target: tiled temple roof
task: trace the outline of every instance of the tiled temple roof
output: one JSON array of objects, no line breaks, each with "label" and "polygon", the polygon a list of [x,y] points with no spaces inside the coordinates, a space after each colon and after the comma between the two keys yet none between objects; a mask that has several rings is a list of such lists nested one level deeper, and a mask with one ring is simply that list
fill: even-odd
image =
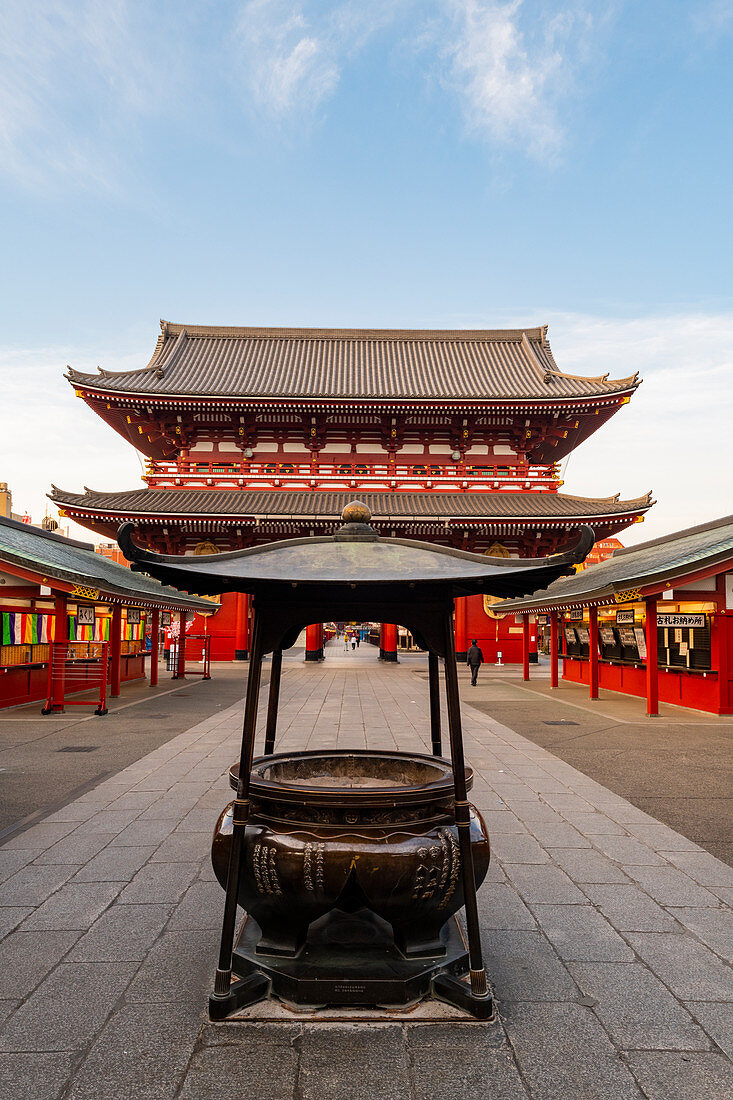
[{"label": "tiled temple roof", "polygon": [[676,532],[648,542],[616,551],[611,558],[591,566],[579,573],[555,582],[538,596],[514,600],[498,605],[495,610],[512,613],[524,610],[541,610],[573,604],[614,601],[614,593],[626,593],[654,585],[664,589],[673,587],[675,582],[684,583],[685,576],[707,567],[733,559],[733,516],[727,516],[696,527]]},{"label": "tiled temple roof", "polygon": [[[51,499],[59,506],[119,515],[141,515],[243,517],[340,517],[343,508],[354,496],[354,491],[272,491],[184,489],[142,489],[116,493],[96,492],[88,489],[82,494],[69,493],[54,486]],[[590,520],[597,517],[633,515],[645,512],[653,503],[651,493],[629,500],[620,500],[618,496],[606,498],[588,498],[552,493],[498,493],[494,492],[448,493],[430,492],[414,493],[362,492],[357,494],[369,507],[375,520],[411,518],[418,519],[471,519],[564,520],[569,519]]]},{"label": "tiled temple roof", "polygon": [[190,395],[201,397],[284,399],[295,398],[441,400],[547,400],[605,396],[633,391],[639,383],[637,375],[610,381],[607,375],[585,378],[559,372],[548,343],[546,326],[514,330],[395,330],[193,327],[161,321],[162,332],[150,363],[145,368],[123,372],[82,373],[69,369],[68,377],[72,384],[102,392],[166,397]]}]

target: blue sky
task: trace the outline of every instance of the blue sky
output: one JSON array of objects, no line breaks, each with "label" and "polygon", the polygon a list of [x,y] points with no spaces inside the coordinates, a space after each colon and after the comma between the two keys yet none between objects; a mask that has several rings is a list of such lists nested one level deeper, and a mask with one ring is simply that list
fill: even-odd
[{"label": "blue sky", "polygon": [[[628,542],[731,511],[731,233],[733,0],[556,3],[474,0],[372,0],[368,3],[271,0],[137,3],[118,0],[5,0],[0,18],[0,220],[4,256],[0,348],[7,411],[0,453],[0,479],[13,483],[16,509],[42,513],[48,483],[113,489],[139,486],[139,463],[68,394],[63,365],[120,369],[148,361],[160,317],[193,323],[442,327],[493,327],[546,322],[560,368],[580,373],[641,371],[646,381],[630,406],[568,462],[565,492],[634,496],[652,487],[660,503]],[[28,455],[26,439],[48,439],[48,453]]]}]

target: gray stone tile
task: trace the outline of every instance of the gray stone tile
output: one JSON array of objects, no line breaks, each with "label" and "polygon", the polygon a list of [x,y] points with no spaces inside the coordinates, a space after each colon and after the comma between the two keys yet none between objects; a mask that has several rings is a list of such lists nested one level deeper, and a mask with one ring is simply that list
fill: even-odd
[{"label": "gray stone tile", "polygon": [[86,831],[93,832],[119,834],[139,817],[141,811],[137,809],[117,810],[112,810],[105,807],[84,823]]},{"label": "gray stone tile", "polygon": [[150,863],[143,867],[135,876],[119,897],[121,903],[134,903],[179,901],[198,871],[198,865],[192,863],[154,864]]},{"label": "gray stone tile", "polygon": [[733,868],[706,852],[683,852],[672,851],[665,853],[667,859],[697,883],[702,886],[733,888]]},{"label": "gray stone tile", "polygon": [[590,840],[582,835],[579,831],[567,822],[563,821],[556,822],[531,822],[530,831],[545,848],[561,847],[566,848],[591,848]]},{"label": "gray stone tile", "polygon": [[725,1001],[730,999],[731,989],[731,970],[707,948],[686,935],[628,932],[625,936],[638,954],[673,992],[682,1000]]},{"label": "gray stone tile", "polygon": [[3,843],[6,850],[43,849],[50,847],[77,827],[77,822],[62,822],[48,823],[42,822],[12,836]]},{"label": "gray stone tile", "polygon": [[169,930],[221,929],[224,906],[224,892],[217,881],[196,881],[191,885],[172,915],[169,924]]},{"label": "gray stone tile", "polygon": [[709,1046],[707,1037],[681,1004],[652,973],[640,963],[596,963],[574,962],[568,965],[582,993],[599,1001],[595,1010],[614,1042],[623,1049],[706,1050]]},{"label": "gray stone tile", "polygon": [[213,828],[212,826],[212,835],[195,832],[172,832],[155,851],[151,858],[151,862],[197,862],[210,857]]},{"label": "gray stone tile", "polygon": [[123,1005],[108,1021],[82,1064],[75,1072],[68,1100],[167,1100],[176,1096],[182,1081],[197,1037],[203,1022],[203,1012],[200,1004],[166,1004],[163,1009],[158,1005]]},{"label": "gray stone tile", "polygon": [[[512,1054],[508,1047],[499,1023],[463,1027],[453,1024],[409,1025],[405,1029],[415,1100],[469,1100],[489,1095],[492,1100],[526,1100],[528,1095],[522,1083]],[[490,1089],[487,1094],[487,1085],[490,1081]]]},{"label": "gray stone tile", "polygon": [[594,844],[602,852],[611,859],[620,864],[631,865],[665,865],[665,859],[657,853],[650,847],[635,837],[609,835],[611,836],[594,836]]},{"label": "gray stone tile", "polygon": [[517,816],[520,821],[530,825],[535,822],[558,823],[562,821],[562,817],[548,805],[538,799],[523,800],[508,796],[504,800],[511,811]]},{"label": "gray stone tile", "polygon": [[4,939],[0,945],[0,997],[22,1000],[37,986],[68,952],[78,938],[78,932],[35,932],[16,931]]},{"label": "gray stone tile", "polygon": [[113,883],[80,883],[72,882],[66,884],[32,914],[23,924],[23,931],[47,929],[52,930],[75,930],[86,931],[96,919],[116,897],[121,885]]},{"label": "gray stone tile", "polygon": [[545,938],[540,933],[502,930],[487,930],[482,936],[487,973],[500,1005],[505,1006],[507,1002],[522,1001],[543,1001],[576,1000],[578,995],[577,988],[567,970]]},{"label": "gray stone tile", "polygon": [[718,899],[706,889],[698,885],[681,871],[673,867],[636,867],[625,867],[630,877],[637,881],[647,893],[663,906],[717,907]]},{"label": "gray stone tile", "polygon": [[498,834],[491,838],[492,848],[492,856],[497,858],[503,863],[542,864],[549,862],[549,858],[546,851],[532,836],[519,834]]},{"label": "gray stone tile", "polygon": [[[378,1096],[387,1100],[410,1100],[411,1093],[406,1052],[403,1045],[401,1027],[390,1024],[373,1024],[366,1030],[359,1025],[324,1025],[304,1030],[301,1046],[299,1086],[301,1100],[361,1100],[365,1097]],[[334,1059],[334,1043],[338,1043],[339,1057]]]},{"label": "gray stone tile", "polygon": [[157,940],[127,991],[127,1002],[169,1002],[173,1001],[205,1004],[212,987],[217,963],[220,931],[208,930],[199,930],[194,932],[183,931],[165,932]]},{"label": "gray stone tile", "polygon": [[680,930],[671,916],[636,885],[625,885],[583,884],[582,890],[587,896],[601,911],[615,928],[621,931],[669,931]]},{"label": "gray stone tile", "polygon": [[534,907],[534,914],[541,929],[548,938],[559,955],[563,960],[604,961],[632,961],[634,956],[632,951],[606,920],[590,904],[582,906],[574,905],[538,905]]},{"label": "gray stone tile", "polygon": [[142,822],[136,820],[121,832],[110,842],[112,846],[132,846],[136,847],[152,845],[160,845],[173,830],[176,824],[175,820],[150,821]]},{"label": "gray stone tile", "polygon": [[56,1100],[61,1096],[72,1073],[72,1055],[68,1053],[48,1054],[30,1053],[5,1054],[0,1060],[0,1100]]},{"label": "gray stone tile", "polygon": [[583,835],[589,836],[606,835],[625,835],[626,830],[611,818],[603,814],[595,812],[585,813],[572,810],[564,811],[562,816],[574,826]]},{"label": "gray stone tile", "polygon": [[554,848],[552,852],[553,858],[575,883],[628,883],[629,879],[618,866],[609,859],[592,849],[574,849]]},{"label": "gray stone tile", "polygon": [[172,902],[167,904],[113,905],[101,915],[75,945],[69,956],[69,961],[82,962],[111,962],[143,960],[165,926],[172,910]]},{"label": "gray stone tile", "polygon": [[44,902],[52,893],[60,888],[73,874],[77,868],[68,866],[48,866],[30,865],[22,868],[7,880],[2,889],[2,898],[4,906],[37,906]]},{"label": "gray stone tile", "polygon": [[530,904],[585,904],[586,898],[560,868],[546,865],[537,866],[512,864],[505,867],[508,877],[516,886],[523,898]]},{"label": "gray stone tile", "polygon": [[700,852],[699,846],[660,822],[650,819],[639,823],[631,822],[627,824],[627,830],[648,845],[658,851],[683,851]]},{"label": "gray stone tile", "polygon": [[4,882],[22,868],[31,863],[42,853],[43,849],[25,849],[9,850],[3,847],[0,851],[0,883]]},{"label": "gray stone tile", "polygon": [[481,926],[487,929],[528,930],[536,930],[537,926],[535,919],[523,902],[514,887],[508,883],[495,883],[479,892],[479,906]]},{"label": "gray stone tile", "polygon": [[133,809],[142,810],[146,809],[154,803],[160,796],[158,792],[145,792],[132,790],[126,792],[110,803],[109,810],[128,810]]},{"label": "gray stone tile", "polygon": [[92,882],[121,882],[130,881],[153,854],[156,849],[152,846],[136,847],[123,846],[117,847],[107,847],[80,869],[74,879],[75,882],[87,881]]},{"label": "gray stone tile", "polygon": [[81,829],[72,833],[42,853],[36,861],[37,865],[56,864],[80,866],[84,865],[106,847],[115,834],[111,833],[86,833]]},{"label": "gray stone tile", "polygon": [[723,1056],[715,1052],[690,1054],[659,1052],[632,1052],[628,1058],[630,1067],[640,1084],[647,1100],[724,1100],[729,1100],[733,1092],[733,1067]]},{"label": "gray stone tile", "polygon": [[733,1060],[733,1003],[711,1002],[694,1002],[687,1006],[692,1014],[711,1038],[729,1059]]},{"label": "gray stone tile", "polygon": [[506,1029],[521,1071],[530,1088],[533,1100],[557,1100],[561,1098],[589,1100],[640,1100],[639,1090],[599,1022],[591,1010],[577,1004],[522,1004],[514,1007],[506,1022]]},{"label": "gray stone tile", "polygon": [[0,908],[0,941],[6,936],[24,920],[29,915],[33,912],[33,907],[4,906]]},{"label": "gray stone tile", "polygon": [[[249,1024],[244,1029],[239,1025],[234,1029],[226,1028],[227,1041],[212,1045],[205,1040],[213,1029],[210,1024],[204,1028],[204,1045],[193,1054],[180,1096],[181,1100],[221,1100],[225,1097],[240,1098],[251,1097],[257,1100],[290,1100],[297,1095],[304,1100],[309,1095],[318,1095],[320,1100],[337,1095],[328,1091],[328,1079],[324,1073],[324,1091],[317,1093],[296,1092],[299,1045],[311,1047],[312,1042],[298,1039],[300,1030],[279,1024]],[[331,1076],[339,1073],[339,1064],[347,1082],[352,1078],[347,1066],[340,1058],[333,1058],[333,1036],[331,1036],[330,1063],[329,1069]],[[320,1027],[325,1025],[320,1025],[312,1030],[320,1034]],[[381,1094],[365,1092],[363,1096]]]},{"label": "gray stone tile", "polygon": [[500,834],[523,834],[527,832],[526,826],[518,819],[514,813],[505,810],[489,811],[480,810],[491,839]]},{"label": "gray stone tile", "polygon": [[44,823],[67,822],[83,822],[92,816],[98,810],[94,803],[86,803],[76,800],[58,810],[51,814],[47,815],[44,819]]},{"label": "gray stone tile", "polygon": [[135,971],[138,963],[124,963],[111,967],[104,964],[71,964],[61,963],[9,1020],[0,1036],[0,1050],[9,1052],[28,1051],[81,1050],[103,1024],[106,1017],[126,987]]},{"label": "gray stone tile", "polygon": [[728,962],[733,962],[733,912],[727,908],[712,909],[704,908],[673,908],[668,909],[684,927],[690,930],[709,947]]}]

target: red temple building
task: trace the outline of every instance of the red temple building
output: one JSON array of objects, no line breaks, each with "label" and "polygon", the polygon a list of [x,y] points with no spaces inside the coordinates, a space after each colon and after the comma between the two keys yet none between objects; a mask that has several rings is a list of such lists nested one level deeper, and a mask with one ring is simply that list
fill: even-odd
[{"label": "red temple building", "polygon": [[[69,492],[54,487],[51,496],[63,514],[108,539],[124,520],[132,520],[149,547],[167,553],[213,553],[294,537],[329,534],[338,526],[344,505],[356,496],[370,505],[374,525],[384,533],[503,556],[538,556],[555,552],[579,523],[591,524],[602,541],[641,519],[652,503],[651,493],[632,499],[579,497],[560,493],[559,463],[632,398],[639,378],[580,377],[559,371],[548,343],[546,327],[493,331],[342,330],[205,327],[163,323],[151,361],[139,370],[91,375],[69,370],[68,377],[78,397],[147,458],[146,487],[125,492]],[[461,655],[476,636],[487,660],[521,661],[522,626],[491,615],[490,600],[474,597],[456,601],[456,650]],[[248,597],[223,596],[221,610],[208,621],[215,660],[245,656],[248,648]],[[316,623],[307,633],[306,657],[320,655],[323,631]],[[388,624],[382,629],[382,655],[396,657],[396,629]]]}]

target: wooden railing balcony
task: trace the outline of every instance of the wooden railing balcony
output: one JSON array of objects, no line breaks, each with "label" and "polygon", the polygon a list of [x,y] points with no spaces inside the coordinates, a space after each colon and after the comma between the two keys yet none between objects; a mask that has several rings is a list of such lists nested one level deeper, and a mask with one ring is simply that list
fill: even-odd
[{"label": "wooden railing balcony", "polygon": [[148,461],[144,478],[151,488],[231,489],[244,488],[334,489],[341,488],[420,490],[440,491],[443,485],[452,492],[480,489],[508,492],[556,492],[560,484],[555,468],[544,466],[503,466],[478,463],[401,463],[392,465],[357,462],[303,463],[283,461],[250,462]]}]

